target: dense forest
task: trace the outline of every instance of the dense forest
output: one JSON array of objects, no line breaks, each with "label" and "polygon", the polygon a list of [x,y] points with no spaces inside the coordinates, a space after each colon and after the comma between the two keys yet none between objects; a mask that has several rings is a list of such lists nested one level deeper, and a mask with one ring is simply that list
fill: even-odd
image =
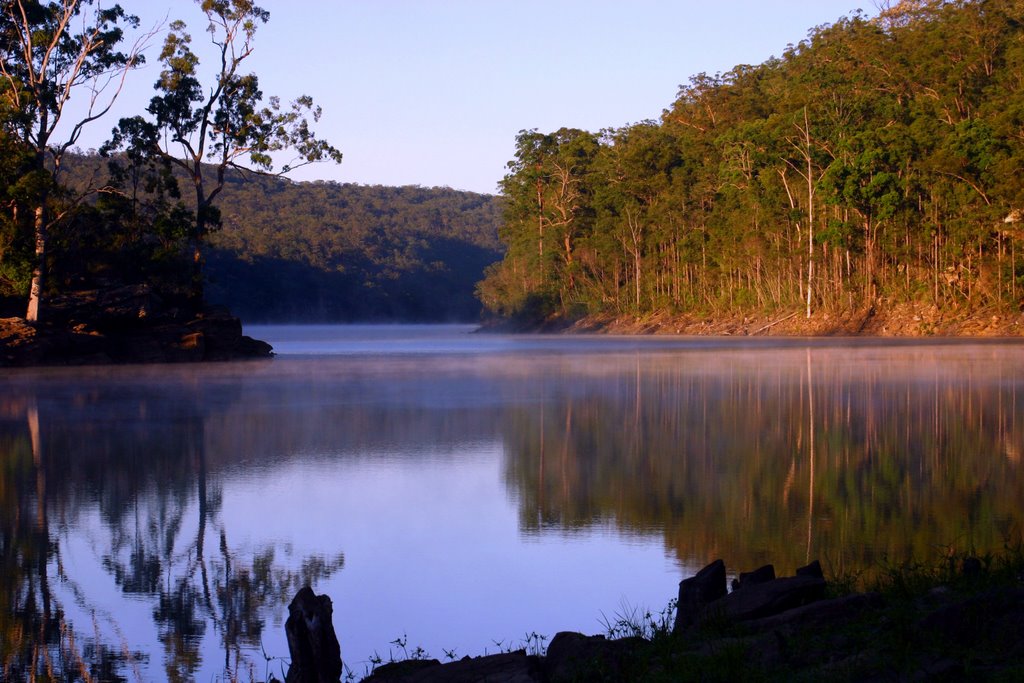
[{"label": "dense forest", "polygon": [[[322,181],[296,183],[283,178],[234,171],[227,173],[224,188],[218,199],[219,223],[209,236],[205,257],[205,296],[211,302],[225,305],[247,322],[468,321],[479,319],[481,304],[474,294],[474,285],[483,277],[484,269],[501,258],[498,230],[501,219],[498,197],[444,188],[370,186]],[[107,160],[92,154],[67,159],[69,181],[83,190],[99,178],[108,180]],[[190,208],[193,204],[186,195],[182,203]]]},{"label": "dense forest", "polygon": [[326,182],[296,183],[264,180],[256,182],[233,182],[228,185],[222,199],[223,228],[211,240],[212,250],[208,258],[208,298],[227,305],[247,321],[352,321],[356,320],[471,321],[479,318],[481,305],[474,295],[474,284],[483,277],[484,269],[502,257],[497,235],[500,218],[498,200],[492,196],[441,188],[366,186]]},{"label": "dense forest", "polygon": [[501,187],[506,200],[502,237],[508,252],[477,289],[488,310],[527,321],[592,314],[630,316],[664,312],[723,317],[753,312],[804,317],[891,309],[904,305],[965,315],[1018,309],[1024,286],[1024,253],[1018,255],[1024,195],[1020,166],[1024,153],[1024,4],[1020,0],[905,0],[887,3],[874,18],[859,12],[811,30],[805,40],[758,66],[738,65],[727,73],[694,75],[658,119],[595,132],[566,128],[550,133],[522,131]]}]

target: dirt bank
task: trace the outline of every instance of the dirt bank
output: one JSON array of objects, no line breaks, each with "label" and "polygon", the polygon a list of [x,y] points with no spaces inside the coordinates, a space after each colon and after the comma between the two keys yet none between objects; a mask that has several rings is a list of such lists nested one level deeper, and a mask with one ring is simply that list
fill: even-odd
[{"label": "dirt bank", "polygon": [[719,336],[867,336],[890,337],[1016,337],[1024,335],[1024,312],[1008,313],[999,310],[941,311],[935,306],[903,304],[833,313],[815,312],[808,318],[805,310],[781,310],[768,315],[757,313],[716,317],[684,314],[659,313],[641,316],[592,315],[574,319],[555,317],[538,324],[498,323],[487,328],[502,331],[526,331],[560,333],[653,334]]}]

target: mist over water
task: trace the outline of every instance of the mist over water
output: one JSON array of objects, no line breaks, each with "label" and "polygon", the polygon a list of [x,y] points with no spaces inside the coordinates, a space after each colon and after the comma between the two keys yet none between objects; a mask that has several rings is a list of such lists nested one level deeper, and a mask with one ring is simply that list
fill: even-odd
[{"label": "mist over water", "polygon": [[477,334],[469,326],[263,326],[245,332],[273,343],[279,357],[267,363],[10,371],[0,379],[0,454],[5,469],[0,492],[7,612],[50,627],[21,633],[4,626],[9,652],[30,651],[34,642],[60,648],[61,632],[76,634],[74,647],[129,681],[184,677],[208,681],[238,671],[278,675],[287,652],[283,629],[287,603],[304,582],[331,596],[344,659],[360,675],[372,653],[402,655],[397,638],[438,658],[518,647],[533,632],[550,637],[559,630],[602,631],[601,619],[634,605],[660,610],[674,597],[678,581],[719,556],[736,572],[772,561],[783,574],[816,557],[831,571],[867,571],[886,561],[933,557],[950,547],[984,552],[1020,535],[1024,494],[1024,347],[1015,342],[505,336]]}]

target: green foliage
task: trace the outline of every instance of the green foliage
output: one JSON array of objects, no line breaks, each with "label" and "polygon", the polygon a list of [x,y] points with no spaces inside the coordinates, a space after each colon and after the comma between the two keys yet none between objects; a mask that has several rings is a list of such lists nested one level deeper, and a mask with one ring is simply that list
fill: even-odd
[{"label": "green foliage", "polygon": [[211,240],[212,251],[208,260],[208,298],[227,305],[247,321],[356,321],[360,320],[471,321],[479,319],[480,305],[472,293],[485,268],[501,258],[497,236],[499,209],[495,197],[440,188],[364,186],[326,182],[294,183],[272,178],[245,178],[230,176],[222,196],[223,228]]},{"label": "green foliage", "polygon": [[[805,40],[759,66],[738,66],[724,74],[693,76],[659,119],[592,134],[580,130],[522,131],[502,189],[508,203],[502,238],[508,248],[502,264],[490,270],[478,290],[485,307],[501,316],[572,316],[577,311],[643,315],[661,310],[730,313],[808,306],[815,311],[839,312],[919,299],[926,291],[937,310],[1019,307],[1021,295],[1016,251],[1022,236],[1017,225],[1004,229],[1002,219],[1024,204],[1024,185],[1018,169],[1024,150],[1020,133],[1024,120],[1024,51],[1018,38],[1024,10],[1015,0],[924,1],[893,4],[871,20],[859,12],[813,29]],[[565,187],[578,188],[567,216],[568,234],[556,231],[558,197]]]},{"label": "green foliage", "polygon": [[0,212],[0,296],[15,296],[22,297],[27,294],[32,267],[31,250],[31,229],[24,211],[19,211],[17,207],[25,207],[32,194],[31,189],[32,181],[39,176],[31,172],[31,151],[20,141],[0,128],[0,204],[8,209]]},{"label": "green foliage", "polygon": [[327,160],[340,164],[342,153],[314,134],[309,123],[318,121],[322,112],[308,96],[301,96],[285,107],[277,96],[265,98],[256,75],[242,71],[245,60],[252,54],[256,27],[269,21],[269,13],[248,0],[197,0],[208,22],[206,30],[219,57],[209,75],[202,74],[200,59],[192,49],[192,38],[182,21],[172,22],[160,55],[162,68],[155,86],[157,92],[146,109],[150,117],[135,116],[121,120],[103,151],[126,150],[129,157],[158,161],[183,173],[194,193],[191,205],[194,215],[188,238],[193,264],[192,297],[203,298],[202,248],[210,233],[221,227],[221,212],[215,204],[227,181],[228,169],[269,174],[275,171],[275,155],[291,150],[296,155],[275,173],[284,174],[301,165]]},{"label": "green foliage", "polygon": [[[366,186],[321,181],[294,183],[284,179],[229,172],[217,203],[222,228],[210,236],[206,266],[206,299],[225,305],[248,322],[342,322],[376,320],[400,320],[429,322],[478,320],[481,307],[473,292],[486,267],[502,258],[497,230],[500,223],[500,201],[492,196],[441,188]],[[144,268],[148,281],[161,287],[165,296],[179,296],[190,287],[191,255],[189,244],[195,204],[193,195],[176,196],[180,172],[168,179],[165,175],[175,169],[159,159],[122,153],[107,157],[79,156],[68,158],[68,180],[75,188],[93,177],[109,177],[110,192],[102,193],[89,213],[105,220],[102,239],[86,226],[70,248],[74,254],[84,239],[93,242],[96,261],[80,256],[67,264],[80,271],[89,263],[90,272],[120,272],[125,277]]]},{"label": "green foliage", "polygon": [[[5,139],[3,146],[15,145],[17,149],[0,173],[4,203],[3,227],[0,231],[0,290],[23,292],[27,278],[31,280],[27,318],[33,321],[39,320],[42,299],[48,285],[50,231],[64,219],[78,197],[64,197],[59,183],[64,155],[75,145],[84,127],[101,117],[111,107],[126,73],[144,62],[138,43],[126,52],[120,50],[124,26],[137,27],[140,21],[116,4],[105,8],[94,0],[69,0],[61,2],[41,2],[37,0],[12,0],[0,6],[0,56],[3,66],[0,82],[0,130]],[[69,118],[66,106],[72,96],[84,91],[88,103],[83,113],[76,113],[77,120]],[[27,240],[32,242],[31,261],[27,261],[23,245]],[[58,135],[58,125],[63,121],[65,133]]]}]

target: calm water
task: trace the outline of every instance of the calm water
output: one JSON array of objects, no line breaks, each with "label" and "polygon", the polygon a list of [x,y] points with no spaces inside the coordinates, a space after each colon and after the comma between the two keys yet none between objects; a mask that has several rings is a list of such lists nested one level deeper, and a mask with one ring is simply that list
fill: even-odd
[{"label": "calm water", "polygon": [[984,552],[1020,536],[1024,510],[1024,345],[1014,342],[912,342],[500,336],[472,334],[469,327],[253,327],[246,332],[272,342],[280,356],[271,362],[209,366],[5,371],[0,377],[0,585],[7,608],[0,612],[0,679],[24,671],[28,661],[73,673],[83,663],[105,679],[203,681],[284,675],[286,604],[305,581],[334,599],[335,622],[347,666],[362,675],[375,651],[384,658],[420,646],[439,659],[519,647],[533,632],[549,637],[559,630],[603,631],[602,621],[634,608],[662,609],[674,595],[679,580],[718,556],[735,572],[771,562],[784,573],[816,557],[831,571],[857,571],[907,557],[934,558],[951,548]]}]

